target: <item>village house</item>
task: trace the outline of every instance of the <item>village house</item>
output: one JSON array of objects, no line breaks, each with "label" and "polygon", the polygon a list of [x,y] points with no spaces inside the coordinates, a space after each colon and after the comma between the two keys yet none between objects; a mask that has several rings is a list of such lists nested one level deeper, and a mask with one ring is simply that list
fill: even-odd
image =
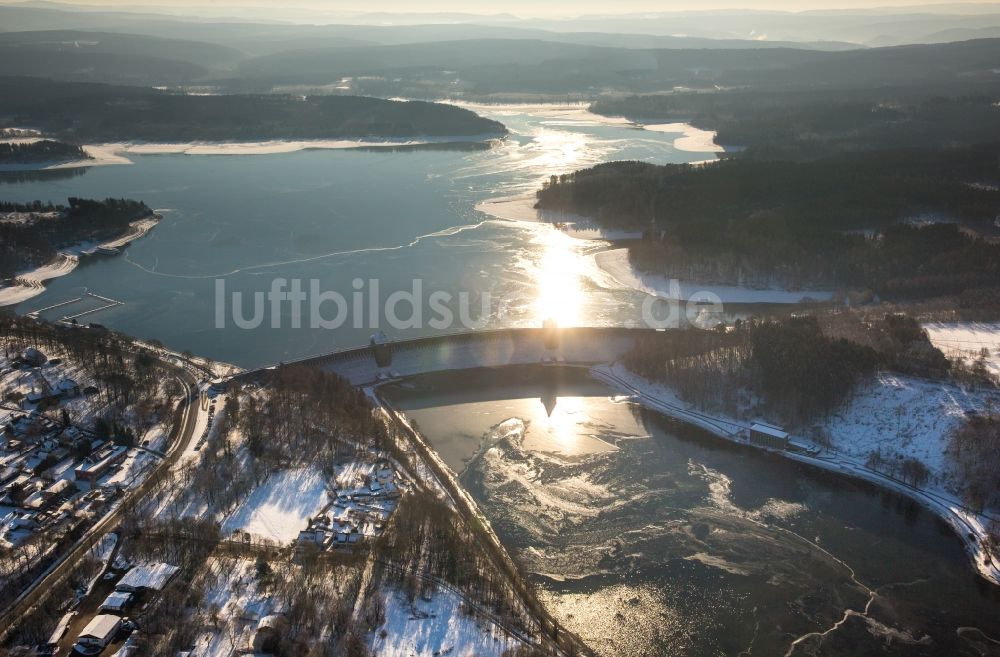
[{"label": "village house", "polygon": [[75,649],[82,654],[97,654],[113,641],[121,628],[122,620],[117,616],[105,614],[101,614],[94,617],[79,635]]},{"label": "village house", "polygon": [[122,614],[127,606],[131,603],[134,597],[133,593],[121,591],[114,591],[107,596],[100,606],[99,611],[102,613],[110,613],[118,615]]},{"label": "village house", "polygon": [[106,444],[77,467],[74,472],[75,479],[93,485],[102,477],[110,471],[111,467],[120,463],[126,457],[128,448],[112,444]]},{"label": "village house", "polygon": [[48,510],[65,501],[78,491],[74,482],[68,479],[60,479],[49,486],[49,487],[39,491],[32,495],[33,498],[37,496],[37,501],[30,504],[27,499],[25,502],[24,507],[39,510]]}]

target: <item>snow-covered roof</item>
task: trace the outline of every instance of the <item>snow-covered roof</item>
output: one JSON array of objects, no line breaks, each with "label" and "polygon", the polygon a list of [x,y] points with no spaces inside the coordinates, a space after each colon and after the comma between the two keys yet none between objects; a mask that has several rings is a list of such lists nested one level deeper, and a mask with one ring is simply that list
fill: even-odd
[{"label": "snow-covered roof", "polygon": [[773,426],[761,423],[755,423],[751,425],[751,431],[771,436],[776,438],[783,439],[788,438],[789,434],[781,429]]},{"label": "snow-covered roof", "polygon": [[142,589],[161,591],[171,577],[180,569],[176,566],[163,563],[153,563],[134,567],[121,579],[116,587],[117,591],[134,591]]},{"label": "snow-covered roof", "polygon": [[121,610],[132,600],[132,593],[121,591],[115,591],[109,594],[100,607],[101,610]]},{"label": "snow-covered roof", "polygon": [[55,495],[62,494],[71,488],[74,484],[69,479],[63,478],[52,484],[46,491],[48,494]]},{"label": "snow-covered roof", "polygon": [[93,618],[80,635],[80,638],[87,637],[91,637],[102,642],[106,642],[118,630],[121,620],[118,616],[102,614]]}]

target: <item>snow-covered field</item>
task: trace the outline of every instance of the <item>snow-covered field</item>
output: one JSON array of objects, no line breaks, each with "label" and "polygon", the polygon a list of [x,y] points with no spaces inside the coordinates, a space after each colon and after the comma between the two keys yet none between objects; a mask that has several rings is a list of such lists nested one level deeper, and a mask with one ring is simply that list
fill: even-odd
[{"label": "snow-covered field", "polygon": [[830,437],[834,450],[863,461],[874,451],[880,451],[884,459],[912,457],[920,460],[932,472],[932,482],[952,492],[958,492],[960,482],[955,481],[947,454],[949,437],[969,411],[982,412],[992,398],[994,406],[1000,399],[995,392],[983,390],[967,391],[951,384],[883,373],[858,390],[853,399],[821,424],[821,428]]},{"label": "snow-covered field", "polygon": [[966,322],[946,323],[942,322],[924,323],[923,327],[927,332],[932,343],[950,358],[962,357],[968,361],[976,361],[980,356],[984,348],[988,351],[984,360],[988,370],[995,376],[1000,376],[1000,323]]},{"label": "snow-covered field", "polygon": [[462,612],[459,596],[449,591],[437,591],[429,602],[419,597],[412,605],[400,593],[390,592],[385,595],[385,624],[375,632],[372,642],[372,652],[377,657],[436,657],[446,655],[450,657],[499,657],[506,651],[520,644],[490,623],[480,621]]},{"label": "snow-covered field", "polygon": [[621,248],[596,253],[594,257],[597,265],[621,285],[664,299],[680,301],[699,300],[713,301],[710,295],[714,295],[724,303],[765,303],[788,304],[800,303],[805,300],[826,301],[832,297],[831,291],[770,289],[754,289],[735,286],[707,285],[669,279],[665,276],[640,272],[629,262],[628,249]]},{"label": "snow-covered field", "polygon": [[223,534],[229,534],[237,530],[286,544],[296,538],[299,532],[307,527],[307,520],[327,504],[328,498],[325,479],[320,471],[312,468],[303,468],[283,471],[271,475],[265,483],[253,491],[248,497],[223,523]]}]

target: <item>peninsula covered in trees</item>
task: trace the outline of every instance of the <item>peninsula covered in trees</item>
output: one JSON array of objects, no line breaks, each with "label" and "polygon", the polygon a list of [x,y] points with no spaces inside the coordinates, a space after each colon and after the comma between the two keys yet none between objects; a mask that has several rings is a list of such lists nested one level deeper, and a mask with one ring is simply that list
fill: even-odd
[{"label": "peninsula covered in trees", "polygon": [[0,278],[13,278],[18,271],[39,266],[55,257],[59,249],[85,242],[100,242],[124,237],[130,230],[132,222],[155,217],[155,213],[143,202],[125,199],[92,200],[70,197],[66,206],[37,201],[32,203],[0,202]]},{"label": "peninsula covered in trees", "polygon": [[615,162],[551,179],[538,194],[538,207],[587,215],[608,226],[646,229],[646,238],[630,250],[632,262],[640,269],[686,279],[768,286],[844,286],[871,290],[889,299],[908,300],[960,294],[982,300],[994,298],[1000,274],[1000,246],[979,234],[991,233],[1000,198],[996,185],[998,146],[988,145],[956,150],[889,150],[836,155],[811,162],[730,160],[708,165],[653,165],[636,162]]},{"label": "peninsula covered in trees", "polygon": [[6,116],[15,125],[29,125],[46,133],[79,142],[154,141],[166,142],[207,141],[249,141],[271,139],[403,139],[423,137],[479,137],[506,135],[506,129],[501,123],[483,118],[468,110],[451,105],[417,101],[400,101],[351,96],[242,95],[202,96],[173,93],[154,89],[82,83],[64,83],[32,78],[0,78],[4,93],[0,98],[0,116]]}]

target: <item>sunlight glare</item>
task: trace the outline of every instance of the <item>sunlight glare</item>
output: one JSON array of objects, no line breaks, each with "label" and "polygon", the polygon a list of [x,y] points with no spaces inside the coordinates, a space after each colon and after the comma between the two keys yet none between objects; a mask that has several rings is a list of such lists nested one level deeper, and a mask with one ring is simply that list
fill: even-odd
[{"label": "sunlight glare", "polygon": [[549,172],[567,172],[580,168],[584,162],[588,162],[593,158],[589,151],[588,136],[582,133],[559,130],[543,129],[537,133],[528,148],[539,153],[529,163],[530,167]]},{"label": "sunlight glare", "polygon": [[579,424],[587,417],[585,413],[581,415],[585,408],[585,399],[581,397],[560,397],[554,400],[555,405],[550,415],[543,414],[538,419],[539,427],[543,429],[548,436],[561,450],[570,453],[575,453],[577,445],[581,437]]},{"label": "sunlight glare", "polygon": [[582,283],[583,261],[584,256],[580,252],[576,240],[557,229],[544,225],[539,233],[542,250],[536,273],[537,296],[536,303],[536,323],[539,327],[547,320],[554,320],[561,327],[581,325],[581,310],[584,300],[584,292]]}]

